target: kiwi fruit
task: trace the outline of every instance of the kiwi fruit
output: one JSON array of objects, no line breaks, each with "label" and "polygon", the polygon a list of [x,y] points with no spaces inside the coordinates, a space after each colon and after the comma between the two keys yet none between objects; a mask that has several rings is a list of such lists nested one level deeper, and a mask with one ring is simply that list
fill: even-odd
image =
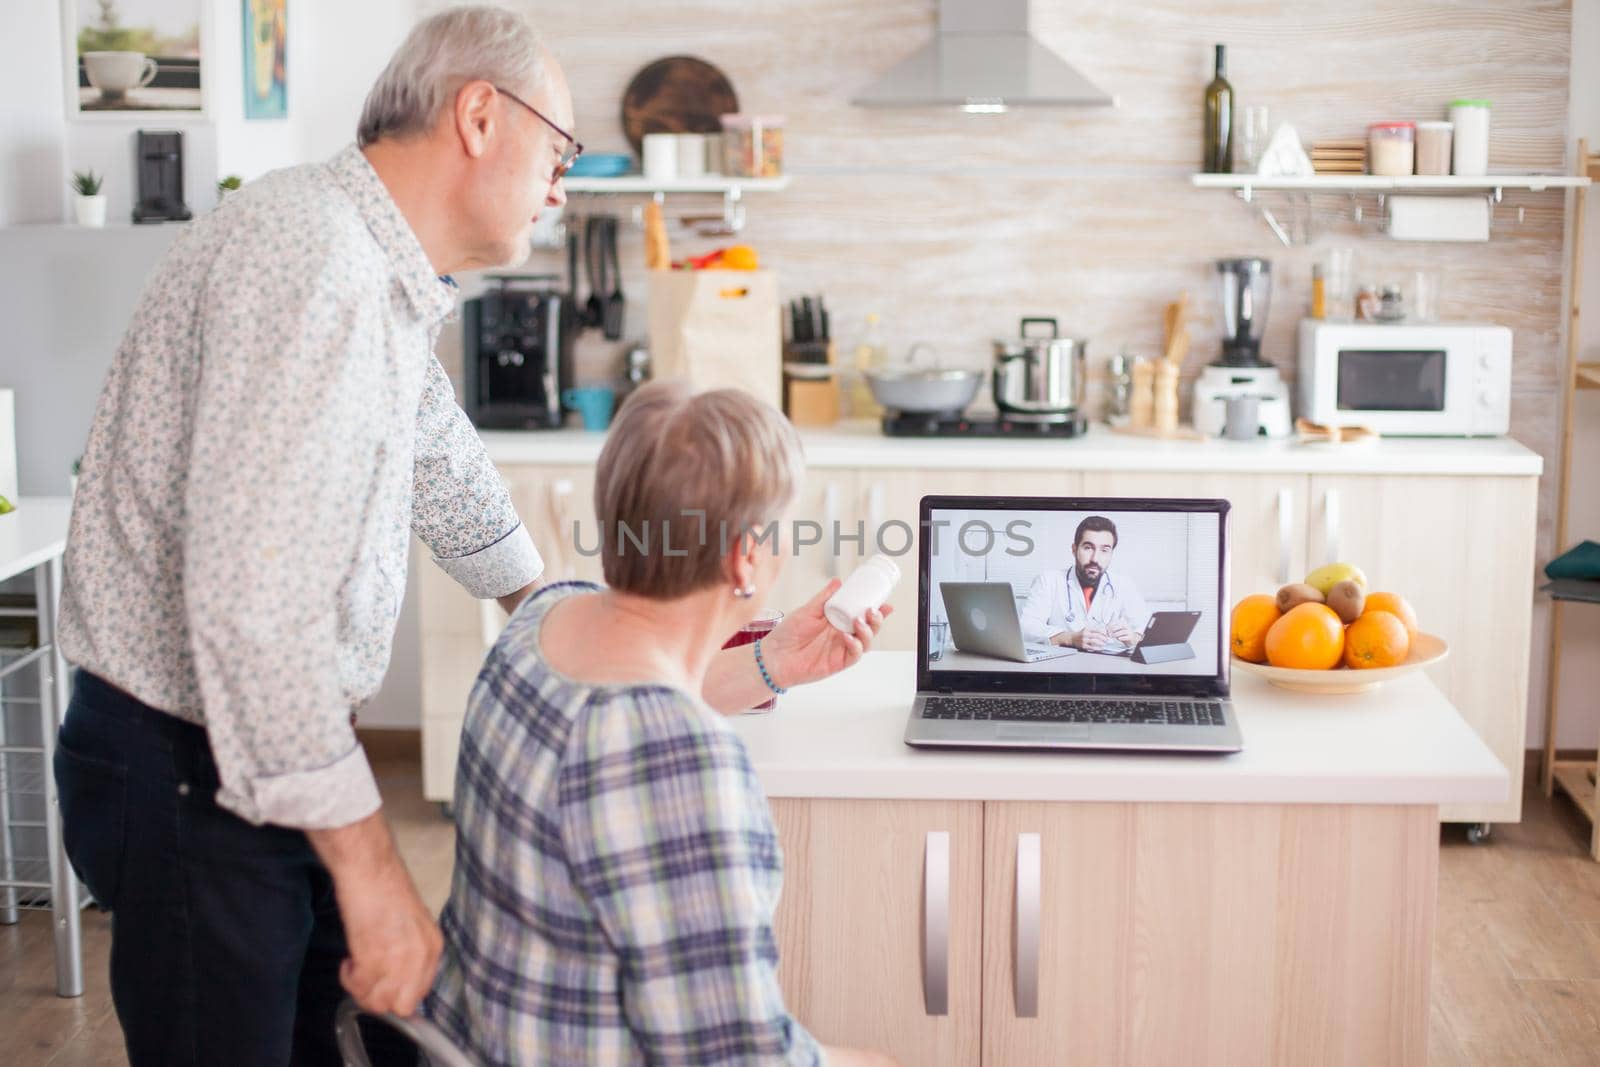
[{"label": "kiwi fruit", "polygon": [[1313,586],[1303,583],[1296,583],[1282,586],[1275,596],[1278,610],[1285,613],[1301,603],[1324,603],[1325,599],[1322,593]]},{"label": "kiwi fruit", "polygon": [[1326,604],[1337,613],[1342,621],[1347,624],[1351,623],[1361,616],[1365,605],[1366,593],[1362,586],[1354,580],[1342,580],[1330,587],[1326,597]]}]

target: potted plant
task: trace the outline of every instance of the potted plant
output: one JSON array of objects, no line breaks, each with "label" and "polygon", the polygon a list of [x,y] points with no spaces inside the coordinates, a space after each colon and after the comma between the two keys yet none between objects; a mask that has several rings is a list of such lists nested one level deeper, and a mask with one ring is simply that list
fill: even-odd
[{"label": "potted plant", "polygon": [[229,175],[217,181],[217,187],[219,203],[230,193],[238,190],[242,185],[242,179],[237,175]]},{"label": "potted plant", "polygon": [[71,185],[76,195],[74,201],[75,217],[78,225],[88,227],[104,227],[106,218],[106,197],[101,192],[103,178],[90,170],[83,172],[75,172]]},{"label": "potted plant", "polygon": [[81,472],[82,457],[80,456],[75,458],[72,462],[70,470],[70,494],[75,497]]}]

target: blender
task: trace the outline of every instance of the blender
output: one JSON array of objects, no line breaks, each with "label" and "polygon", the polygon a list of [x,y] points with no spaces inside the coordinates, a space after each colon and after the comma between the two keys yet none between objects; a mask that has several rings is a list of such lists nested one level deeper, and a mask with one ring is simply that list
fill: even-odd
[{"label": "blender", "polygon": [[[1288,437],[1292,428],[1288,388],[1274,365],[1261,359],[1261,343],[1271,299],[1271,263],[1266,259],[1247,257],[1223,259],[1216,261],[1224,329],[1219,359],[1204,369],[1194,384],[1192,420],[1196,429],[1211,436],[1224,435],[1235,438],[1254,436]],[[1234,417],[1248,417],[1253,406],[1254,427],[1228,427],[1229,399],[1236,397],[1254,397],[1257,404],[1233,404]]]}]

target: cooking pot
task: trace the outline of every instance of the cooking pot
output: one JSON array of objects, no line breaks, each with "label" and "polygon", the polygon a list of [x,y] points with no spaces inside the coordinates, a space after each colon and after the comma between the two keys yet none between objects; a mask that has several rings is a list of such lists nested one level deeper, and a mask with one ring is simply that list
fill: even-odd
[{"label": "cooking pot", "polygon": [[920,343],[912,347],[906,363],[896,367],[865,371],[864,375],[874,398],[881,406],[892,411],[921,414],[959,413],[968,406],[976,395],[982,381],[981,371],[914,366],[917,352],[932,349],[927,343]]},{"label": "cooking pot", "polygon": [[[1057,319],[1045,317],[1022,318],[1018,340],[995,340],[992,385],[995,405],[1002,412],[1035,415],[1069,415],[1082,408],[1084,396],[1086,339],[1061,337]],[[1048,337],[1030,336],[1029,327],[1047,325],[1051,331]]]}]

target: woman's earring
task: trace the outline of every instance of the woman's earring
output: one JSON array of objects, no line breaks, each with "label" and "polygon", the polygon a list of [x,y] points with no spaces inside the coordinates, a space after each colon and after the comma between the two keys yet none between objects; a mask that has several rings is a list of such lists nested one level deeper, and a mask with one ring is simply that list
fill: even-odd
[{"label": "woman's earring", "polygon": [[734,587],[733,594],[736,598],[743,599],[751,599],[757,591],[753,585],[744,587]]}]

